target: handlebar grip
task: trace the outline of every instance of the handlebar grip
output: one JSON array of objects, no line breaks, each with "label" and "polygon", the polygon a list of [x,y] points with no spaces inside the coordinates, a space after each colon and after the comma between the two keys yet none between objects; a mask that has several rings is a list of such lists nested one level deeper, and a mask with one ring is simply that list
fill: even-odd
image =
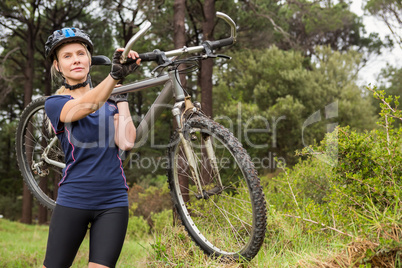
[{"label": "handlebar grip", "polygon": [[213,49],[220,48],[226,46],[232,45],[234,43],[234,39],[231,37],[229,38],[223,39],[215,41],[210,41],[211,48]]},{"label": "handlebar grip", "polygon": [[139,58],[140,58],[142,62],[149,61],[157,61],[158,59],[158,55],[156,53],[152,52],[146,52],[148,53],[143,53],[139,54]]}]

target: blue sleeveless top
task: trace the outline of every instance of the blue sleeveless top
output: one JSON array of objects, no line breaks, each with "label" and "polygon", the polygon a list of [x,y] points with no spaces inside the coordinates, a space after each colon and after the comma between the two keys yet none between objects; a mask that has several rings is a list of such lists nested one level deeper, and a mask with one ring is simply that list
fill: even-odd
[{"label": "blue sleeveless top", "polygon": [[114,137],[115,133],[114,124],[114,115],[119,111],[114,103],[108,101],[97,111],[77,121],[69,123],[64,123],[60,121],[60,117],[61,111],[66,102],[74,98],[69,95],[54,95],[46,99],[45,106],[45,111],[60,142],[65,155],[66,166],[63,170],[62,177],[59,183],[58,195],[56,203],[63,206],[84,209],[104,209],[118,207],[128,206],[128,201],[127,192],[128,188],[120,157],[118,148],[115,144]]}]

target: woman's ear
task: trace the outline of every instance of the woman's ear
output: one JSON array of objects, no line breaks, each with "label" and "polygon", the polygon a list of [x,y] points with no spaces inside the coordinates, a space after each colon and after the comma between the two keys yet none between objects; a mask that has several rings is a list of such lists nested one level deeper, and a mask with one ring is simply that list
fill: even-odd
[{"label": "woman's ear", "polygon": [[54,68],[58,71],[56,72],[60,72],[60,71],[57,60],[55,59],[53,62],[53,64]]}]

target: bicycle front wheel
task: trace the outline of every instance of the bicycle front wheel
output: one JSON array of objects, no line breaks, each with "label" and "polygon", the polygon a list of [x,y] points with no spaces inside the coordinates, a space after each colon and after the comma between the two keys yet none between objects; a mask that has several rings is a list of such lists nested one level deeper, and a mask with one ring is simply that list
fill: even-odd
[{"label": "bicycle front wheel", "polygon": [[[189,156],[187,147],[180,138],[179,132],[174,134],[170,143],[169,154],[170,165],[168,175],[173,202],[182,222],[190,236],[205,253],[216,258],[239,260],[243,259],[250,260],[257,254],[264,240],[266,225],[266,204],[260,181],[248,154],[237,139],[224,127],[206,117],[196,116],[186,122],[182,132],[193,156]],[[195,174],[199,174],[197,179]]]},{"label": "bicycle front wheel", "polygon": [[[18,164],[24,180],[30,190],[42,205],[50,209],[54,209],[56,202],[58,187],[58,183],[62,175],[62,166],[64,163],[64,154],[56,137],[52,130],[49,129],[44,108],[46,97],[42,97],[33,101],[26,107],[22,113],[16,134],[16,151]],[[46,147],[48,151],[44,154]]]}]

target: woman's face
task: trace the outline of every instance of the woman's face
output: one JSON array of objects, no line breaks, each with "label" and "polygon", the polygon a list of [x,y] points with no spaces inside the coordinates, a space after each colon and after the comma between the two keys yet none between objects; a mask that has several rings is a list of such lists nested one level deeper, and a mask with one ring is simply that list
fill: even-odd
[{"label": "woman's face", "polygon": [[54,62],[55,66],[63,75],[66,79],[66,82],[71,85],[77,84],[86,81],[89,71],[90,63],[86,48],[82,44],[78,43],[71,43],[62,46],[57,53],[58,65],[56,59]]}]

